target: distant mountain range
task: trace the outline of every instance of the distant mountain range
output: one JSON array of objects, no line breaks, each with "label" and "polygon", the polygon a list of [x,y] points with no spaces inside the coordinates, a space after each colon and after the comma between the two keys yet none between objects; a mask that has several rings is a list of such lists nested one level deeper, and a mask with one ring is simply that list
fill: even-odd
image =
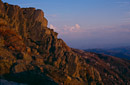
[{"label": "distant mountain range", "polygon": [[91,52],[95,52],[96,53],[109,55],[114,56],[121,58],[130,60],[130,46],[126,46],[128,47],[122,47],[109,49],[96,49],[98,48],[94,49],[87,49],[84,51]]}]

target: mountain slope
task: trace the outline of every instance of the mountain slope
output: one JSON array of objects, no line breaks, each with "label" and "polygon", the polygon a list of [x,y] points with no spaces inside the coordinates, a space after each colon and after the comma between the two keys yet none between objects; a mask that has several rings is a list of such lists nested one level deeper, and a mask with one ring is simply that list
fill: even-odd
[{"label": "mountain slope", "polygon": [[102,54],[98,54],[90,52],[86,52],[82,50],[73,49],[74,52],[82,56],[86,61],[86,62],[96,68],[100,73],[103,81],[105,85],[129,85],[130,83],[130,62],[129,60],[125,60],[111,56],[106,55]]},{"label": "mountain slope", "polygon": [[85,62],[85,60],[80,56],[79,56],[70,49],[62,39],[58,39],[57,37],[58,33],[55,32],[47,27],[48,22],[44,16],[44,14],[40,9],[30,8],[19,8],[21,7],[15,5],[11,5],[7,3],[4,3],[0,0],[0,73],[1,79],[3,79],[20,83],[35,85],[37,84],[41,85],[46,84],[57,84],[62,84],[66,85],[71,84],[75,85],[76,84],[86,85],[87,84],[92,85],[99,84],[103,84],[100,74],[95,68]]}]

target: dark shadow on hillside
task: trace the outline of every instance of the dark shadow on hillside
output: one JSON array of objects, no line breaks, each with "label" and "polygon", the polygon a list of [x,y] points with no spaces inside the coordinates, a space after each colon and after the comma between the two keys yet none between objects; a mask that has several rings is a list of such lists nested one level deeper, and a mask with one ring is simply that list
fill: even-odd
[{"label": "dark shadow on hillside", "polygon": [[11,81],[13,81],[19,83],[23,83],[31,85],[59,85],[56,83],[51,79],[44,74],[37,73],[33,71],[26,71],[24,72],[17,73],[13,74],[14,73],[10,74],[6,74],[1,76],[6,80]]}]

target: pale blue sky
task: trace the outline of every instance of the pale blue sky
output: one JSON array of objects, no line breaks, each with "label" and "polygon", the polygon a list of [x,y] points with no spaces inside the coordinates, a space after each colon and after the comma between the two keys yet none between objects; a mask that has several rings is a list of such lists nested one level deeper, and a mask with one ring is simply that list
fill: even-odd
[{"label": "pale blue sky", "polygon": [[49,22],[48,27],[55,29],[55,31],[59,33],[59,37],[63,39],[69,46],[76,48],[84,49],[87,48],[101,48],[112,47],[125,46],[130,45],[130,0],[2,0],[5,2],[9,2],[7,3],[18,5],[21,7],[34,7],[38,9],[42,9],[44,11],[45,15]]}]

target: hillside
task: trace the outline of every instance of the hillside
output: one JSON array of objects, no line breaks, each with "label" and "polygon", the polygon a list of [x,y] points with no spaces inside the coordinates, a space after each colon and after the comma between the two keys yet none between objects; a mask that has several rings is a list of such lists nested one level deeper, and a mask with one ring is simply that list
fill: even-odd
[{"label": "hillside", "polygon": [[4,3],[0,0],[0,74],[0,78],[9,81],[26,84],[36,85],[36,84],[40,85],[47,84],[54,84],[52,85],[62,84],[66,85],[71,84],[75,85],[76,84],[86,85],[87,84],[92,85],[99,84],[103,84],[102,80],[99,73],[96,69],[85,62],[81,56],[79,56],[70,49],[62,39],[58,39],[57,37],[58,33],[55,32],[51,29],[47,27],[48,22],[44,15],[43,11],[39,9],[31,8],[20,8],[19,6],[15,5],[11,5],[7,3]]},{"label": "hillside", "polygon": [[125,60],[115,57],[102,54],[98,54],[90,52],[86,52],[82,50],[74,49],[73,50],[73,51],[83,57],[86,61],[86,63],[87,63],[91,65],[97,69],[101,75],[102,79],[104,83],[104,85],[129,85],[130,83],[130,62],[129,60]]}]

